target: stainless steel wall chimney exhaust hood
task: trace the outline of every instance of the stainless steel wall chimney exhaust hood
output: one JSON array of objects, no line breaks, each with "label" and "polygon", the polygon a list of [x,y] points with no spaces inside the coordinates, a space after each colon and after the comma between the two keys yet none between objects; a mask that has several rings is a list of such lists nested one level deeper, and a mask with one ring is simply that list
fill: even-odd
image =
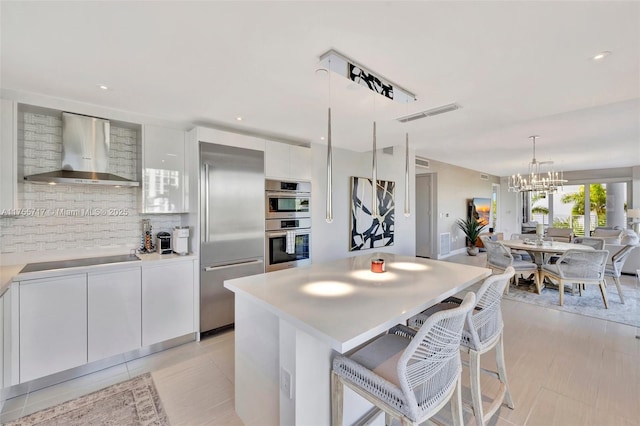
[{"label": "stainless steel wall chimney exhaust hood", "polygon": [[27,181],[49,183],[109,185],[116,186],[139,186],[139,182],[134,181],[109,173],[110,124],[109,120],[63,112],[62,117],[63,126],[62,131],[62,165],[61,170],[37,174],[23,177]]}]

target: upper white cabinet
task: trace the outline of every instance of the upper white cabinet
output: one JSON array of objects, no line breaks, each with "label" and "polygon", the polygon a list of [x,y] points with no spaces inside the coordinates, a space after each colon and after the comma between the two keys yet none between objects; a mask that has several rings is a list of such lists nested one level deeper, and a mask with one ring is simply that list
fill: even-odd
[{"label": "upper white cabinet", "polygon": [[88,362],[91,362],[141,348],[141,267],[135,267],[130,269],[101,273],[88,273]]},{"label": "upper white cabinet", "polygon": [[311,180],[311,148],[297,146],[271,141],[265,141],[265,176],[268,178],[279,178],[299,180]]},{"label": "upper white cabinet", "polygon": [[186,133],[182,130],[146,125],[143,130],[143,154],[142,177],[143,181],[142,208],[142,213],[184,213],[189,209],[185,204],[185,192],[189,186],[186,181],[185,158],[185,147]]},{"label": "upper white cabinet", "polygon": [[17,106],[16,102],[2,99],[0,105],[0,212],[13,209],[17,207]]},{"label": "upper white cabinet", "polygon": [[19,282],[19,371],[21,383],[81,365],[87,363],[87,274],[80,274],[53,278],[39,279]]}]

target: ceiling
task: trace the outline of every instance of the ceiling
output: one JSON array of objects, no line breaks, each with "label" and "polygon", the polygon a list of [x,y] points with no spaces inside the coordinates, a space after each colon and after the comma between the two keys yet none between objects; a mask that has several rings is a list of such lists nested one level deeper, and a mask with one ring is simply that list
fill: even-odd
[{"label": "ceiling", "polygon": [[[497,175],[525,172],[533,153],[529,135],[537,134],[536,156],[539,161],[554,160],[557,168],[567,171],[640,165],[640,2],[564,2],[540,1],[482,2],[313,2],[115,1],[111,2],[1,1],[1,87],[94,104],[180,122],[236,128],[301,143],[325,143],[328,105],[332,105],[333,146],[364,152],[371,148],[373,120],[377,121],[377,147],[402,145],[407,131],[417,155]],[[386,99],[336,74],[316,73],[320,55],[332,48],[418,96],[409,106]],[[460,110],[403,124],[395,118],[453,102],[463,105]],[[601,51],[613,52],[601,62],[590,58]],[[97,88],[101,83],[110,88],[106,91]]]}]

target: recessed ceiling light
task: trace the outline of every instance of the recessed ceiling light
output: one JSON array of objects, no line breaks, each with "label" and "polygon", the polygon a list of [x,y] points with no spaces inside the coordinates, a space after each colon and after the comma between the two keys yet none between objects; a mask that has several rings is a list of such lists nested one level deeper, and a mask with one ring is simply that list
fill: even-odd
[{"label": "recessed ceiling light", "polygon": [[102,90],[106,90],[105,91],[109,89],[109,87],[105,85],[101,84],[97,86]]},{"label": "recessed ceiling light", "polygon": [[320,140],[325,140],[325,138],[326,137],[322,136],[321,135]]},{"label": "recessed ceiling light", "polygon": [[241,116],[237,116],[236,119],[238,121],[242,121],[243,120]]},{"label": "recessed ceiling light", "polygon": [[607,56],[611,55],[612,52],[608,51],[603,51],[593,56],[591,59],[595,61],[599,61],[607,57]]}]

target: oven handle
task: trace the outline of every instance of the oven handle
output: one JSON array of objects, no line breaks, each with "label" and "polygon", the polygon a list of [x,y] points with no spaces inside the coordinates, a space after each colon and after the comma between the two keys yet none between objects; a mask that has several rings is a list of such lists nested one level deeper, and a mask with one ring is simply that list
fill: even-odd
[{"label": "oven handle", "polygon": [[232,263],[222,265],[213,267],[205,267],[204,270],[206,272],[216,271],[219,270],[229,268],[240,266],[243,266],[255,264],[259,264],[263,263],[263,259],[254,259],[254,260]]},{"label": "oven handle", "polygon": [[[286,230],[281,232],[267,232],[267,236],[268,238],[275,237],[283,237],[287,235],[287,234]],[[296,236],[301,235],[306,235],[310,234],[310,230],[295,230],[296,234]]]},{"label": "oven handle", "polygon": [[303,193],[299,192],[268,192],[266,193],[267,197],[294,198],[300,198],[304,199],[309,198],[311,194],[307,192]]}]

